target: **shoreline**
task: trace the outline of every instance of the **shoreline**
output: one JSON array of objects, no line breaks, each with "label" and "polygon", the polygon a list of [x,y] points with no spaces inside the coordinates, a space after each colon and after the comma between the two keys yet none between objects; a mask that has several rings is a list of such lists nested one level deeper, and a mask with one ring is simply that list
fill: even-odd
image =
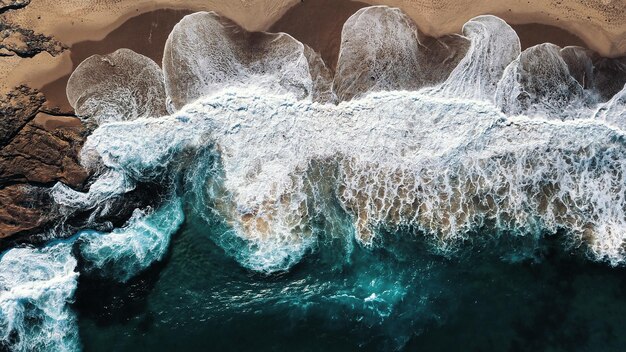
[{"label": "shoreline", "polygon": [[[366,0],[362,2],[343,0],[287,0],[269,5],[263,0],[254,0],[231,4],[225,4],[217,1],[143,0],[138,3],[121,2],[115,5],[79,4],[66,0],[51,12],[47,1],[41,0],[20,9],[9,11],[2,15],[10,21],[51,36],[69,47],[65,52],[54,57],[45,52],[36,55],[32,58],[0,57],[0,75],[5,78],[0,84],[0,93],[7,91],[20,84],[43,90],[50,100],[66,110],[69,106],[65,98],[65,82],[75,67],[87,57],[93,54],[103,54],[128,45],[123,39],[108,38],[122,28],[128,33],[142,32],[151,25],[159,25],[159,21],[148,23],[138,19],[157,13],[165,13],[164,22],[170,26],[172,21],[167,19],[170,13],[188,13],[204,10],[215,10],[230,18],[248,30],[282,30],[321,51],[307,39],[317,36],[316,29],[323,32],[330,22],[333,28],[317,40],[324,40],[331,50],[338,50],[339,38],[332,38],[337,32],[337,21],[343,21],[360,7],[380,4],[399,7],[408,14],[426,35],[437,36],[460,32],[462,25],[469,19],[477,15],[489,13],[504,19],[517,30],[523,45],[525,41],[525,33],[561,46],[582,44],[604,56],[608,57],[626,54],[626,20],[621,24],[610,24],[610,19],[616,16],[626,17],[626,5],[603,5],[617,7],[617,14],[604,13],[607,28],[614,28],[612,34],[599,26],[597,18],[602,12],[590,6],[587,17],[589,23],[581,22],[579,13],[572,14],[571,9],[584,6],[576,0],[565,1],[563,18],[555,15],[557,7],[551,8],[547,1],[533,1],[529,6],[522,6],[514,1],[494,5],[475,2],[461,10],[461,6],[450,0],[436,3],[430,0],[411,2],[400,0]],[[149,57],[161,64],[159,55],[144,52],[138,44],[132,49]],[[55,12],[64,13],[75,21],[60,21],[51,17]],[[133,35],[134,43],[142,44],[141,35]],[[311,13],[317,14],[316,18],[308,19],[300,15]],[[333,54],[321,54],[326,59],[336,59]],[[615,39],[620,27],[622,31],[620,40]],[[559,37],[568,39],[562,43],[556,42]],[[541,36],[537,32],[537,27],[541,27]],[[183,16],[172,15],[177,20]],[[308,27],[301,24],[309,21]],[[331,60],[328,65],[335,66]]]}]

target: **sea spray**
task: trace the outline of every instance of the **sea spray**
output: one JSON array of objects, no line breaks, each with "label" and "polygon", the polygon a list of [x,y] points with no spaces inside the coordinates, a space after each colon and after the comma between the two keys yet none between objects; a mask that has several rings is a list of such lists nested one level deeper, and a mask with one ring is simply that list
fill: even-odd
[{"label": "sea spray", "polygon": [[[300,101],[289,95],[270,95],[252,87],[227,90],[189,105],[174,116],[103,125],[85,143],[84,150],[99,154],[107,167],[142,176],[142,180],[158,179],[169,163],[189,162],[187,151],[210,151],[219,156],[221,170],[219,206],[203,210],[220,214],[238,235],[267,256],[259,270],[280,267],[279,263],[312,243],[310,204],[319,204],[336,197],[353,220],[357,239],[364,245],[373,244],[378,228],[412,227],[434,238],[443,249],[479,230],[535,236],[563,229],[569,233],[572,245],[587,245],[594,257],[616,264],[623,261],[624,195],[623,179],[626,162],[623,133],[600,122],[587,119],[565,122],[505,116],[489,103],[433,96],[431,92],[390,92],[374,93],[338,106]],[[331,197],[318,197],[307,191],[311,162],[336,163],[336,172],[319,181],[331,183]],[[134,143],[136,130],[143,130],[143,144]],[[283,245],[284,254],[274,258],[278,244]],[[207,177],[207,188],[213,181]]]},{"label": "sea spray", "polygon": [[83,231],[78,234],[79,242],[79,252],[85,263],[84,270],[121,282],[125,282],[132,278],[155,262],[163,259],[169,247],[171,237],[183,222],[184,218],[181,199],[175,198],[165,202],[156,210],[148,209],[136,210],[131,218],[124,227],[118,228],[109,233],[102,233],[95,231]]},{"label": "sea spray", "polygon": [[54,242],[42,248],[15,248],[3,253],[0,259],[0,346],[15,351],[76,351],[80,347],[75,315],[68,305],[72,302],[77,285],[78,272],[74,271],[78,261],[71,255],[72,240]]},{"label": "sea spray", "polygon": [[[49,350],[60,351],[76,351],[80,349],[75,315],[69,305],[73,302],[78,280],[77,261],[73,254],[79,254],[84,265],[81,270],[107,277],[124,283],[157,261],[161,260],[169,248],[170,238],[184,220],[181,199],[174,198],[167,201],[157,210],[137,210],[125,226],[108,233],[102,233],[86,230],[66,240],[54,241],[40,248],[15,248],[3,253],[0,259],[0,346],[15,351]],[[76,242],[79,251],[72,250]]]}]

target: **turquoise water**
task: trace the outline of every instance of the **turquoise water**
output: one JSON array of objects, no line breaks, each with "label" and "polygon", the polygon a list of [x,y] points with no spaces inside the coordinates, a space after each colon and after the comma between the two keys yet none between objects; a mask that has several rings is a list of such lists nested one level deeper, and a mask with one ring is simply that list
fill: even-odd
[{"label": "turquoise water", "polygon": [[[608,102],[601,99],[610,64],[594,67],[587,52],[545,44],[521,52],[519,37],[507,23],[495,16],[479,16],[467,22],[460,37],[440,52],[421,45],[410,19],[395,8],[377,7],[361,10],[345,23],[336,74],[289,35],[250,34],[215,13],[197,13],[184,18],[168,36],[162,69],[148,58],[123,48],[105,57],[92,57],[78,66],[68,81],[68,97],[79,116],[91,116],[99,125],[81,147],[81,165],[96,172],[85,193],[57,183],[50,194],[66,214],[89,213],[89,221],[116,211],[116,201],[135,189],[161,206],[137,208],[126,225],[104,232],[86,229],[59,244],[11,249],[0,256],[0,347],[16,350],[119,351],[345,351],[360,350],[495,351],[626,351],[625,316],[626,181],[625,88]],[[593,68],[599,76],[578,83]]]},{"label": "turquoise water", "polygon": [[624,270],[590,262],[579,253],[564,252],[559,234],[535,242],[523,237],[506,240],[491,239],[480,243],[467,243],[456,253],[445,256],[436,253],[430,245],[415,237],[409,238],[401,234],[385,234],[386,240],[371,250],[357,245],[322,240],[302,261],[287,272],[267,276],[246,270],[229,256],[213,241],[223,228],[208,225],[191,215],[172,241],[171,249],[164,260],[123,286],[81,275],[74,305],[78,316],[80,338],[85,351],[258,350],[398,350],[460,350],[561,351],[582,350],[597,351],[620,350],[626,347],[626,335],[622,334],[626,321],[626,278]]}]

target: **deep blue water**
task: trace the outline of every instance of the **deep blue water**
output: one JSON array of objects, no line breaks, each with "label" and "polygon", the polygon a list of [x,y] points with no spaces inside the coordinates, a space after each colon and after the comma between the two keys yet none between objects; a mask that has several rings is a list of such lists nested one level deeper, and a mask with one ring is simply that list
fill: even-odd
[{"label": "deep blue water", "polygon": [[85,351],[193,351],[216,350],[295,351],[398,350],[457,351],[617,351],[626,349],[626,270],[592,262],[579,253],[566,252],[558,234],[538,241],[522,238],[493,239],[463,244],[456,253],[439,255],[427,241],[400,233],[381,236],[386,241],[369,250],[356,244],[325,240],[288,272],[268,276],[245,270],[212,240],[222,229],[190,217],[175,237],[167,258],[127,284],[121,285],[81,276],[74,308],[78,310],[81,341]]}]

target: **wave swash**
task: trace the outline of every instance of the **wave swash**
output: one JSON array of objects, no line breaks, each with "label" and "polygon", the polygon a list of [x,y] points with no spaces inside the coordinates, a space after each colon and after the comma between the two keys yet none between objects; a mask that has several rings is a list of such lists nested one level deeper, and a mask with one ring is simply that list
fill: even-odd
[{"label": "wave swash", "polygon": [[368,248],[380,246],[385,232],[426,237],[435,252],[453,255],[455,250],[480,237],[525,236],[536,238],[560,232],[568,249],[579,249],[591,259],[617,266],[626,261],[626,92],[603,84],[611,68],[594,64],[593,54],[585,49],[542,44],[522,51],[515,31],[494,15],[474,18],[463,27],[463,35],[428,38],[398,9],[377,6],[360,9],[344,25],[336,74],[330,71],[317,53],[287,34],[249,33],[214,13],[197,13],[184,17],[167,39],[162,68],[148,58],[123,48],[106,56],[93,56],[79,65],[68,82],[67,95],[78,115],[98,125],[83,147],[80,162],[94,173],[89,191],[82,194],[60,183],[53,188],[53,199],[66,213],[104,210],[112,201],[146,184],[157,184],[164,190],[157,205],[136,210],[124,226],[107,231],[84,230],[69,238],[40,247],[12,248],[0,258],[0,306],[0,338],[5,347],[16,350],[42,349],[73,350],[80,348],[71,304],[79,270],[125,282],[166,255],[171,238],[191,212],[212,227],[215,217],[227,226],[214,240],[244,267],[266,274],[287,270],[316,248],[319,241],[337,238]]}]

